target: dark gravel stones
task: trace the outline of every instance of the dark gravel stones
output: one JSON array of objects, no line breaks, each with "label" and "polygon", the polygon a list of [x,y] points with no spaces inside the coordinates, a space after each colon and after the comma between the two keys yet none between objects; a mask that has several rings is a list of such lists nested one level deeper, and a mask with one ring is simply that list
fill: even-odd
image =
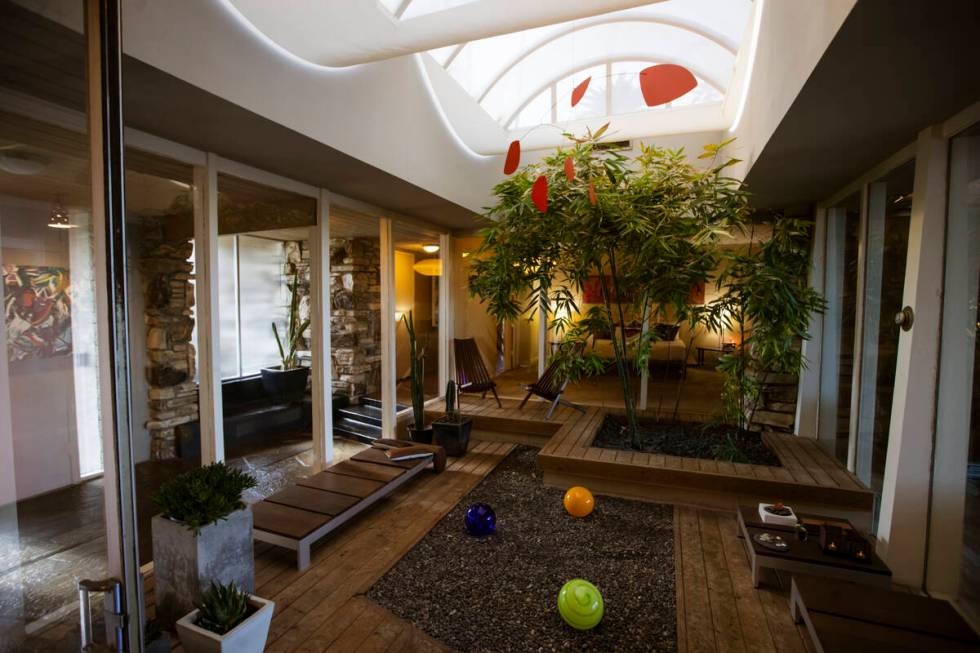
[{"label": "dark gravel stones", "polygon": [[[686,457],[775,466],[782,466],[779,458],[762,439],[761,433],[739,429],[726,424],[709,422],[699,423],[663,421],[642,418],[637,426],[641,444],[640,451]],[[626,426],[625,417],[610,414],[605,417],[591,446],[624,450],[634,450]]]},{"label": "dark gravel stones", "polygon": [[[544,487],[535,465],[537,449],[519,446],[447,515],[367,593],[369,598],[458,651],[676,651],[676,631],[672,507],[603,496],[596,497],[596,510],[588,517],[580,520],[567,515],[562,505],[563,490]],[[581,632],[566,625],[559,616],[556,603],[559,590],[567,580],[578,577],[591,581],[601,591],[605,604],[605,618],[594,630]],[[467,507],[476,502],[488,503],[497,513],[497,533],[480,539],[466,534],[463,517]]]}]

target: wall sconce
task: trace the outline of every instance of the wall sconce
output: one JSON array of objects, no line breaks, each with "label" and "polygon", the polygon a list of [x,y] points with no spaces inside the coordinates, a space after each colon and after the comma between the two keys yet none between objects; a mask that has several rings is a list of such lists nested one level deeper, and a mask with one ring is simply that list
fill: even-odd
[{"label": "wall sconce", "polygon": [[440,250],[440,246],[437,244],[426,244],[422,246],[423,251],[430,254],[434,254]]}]

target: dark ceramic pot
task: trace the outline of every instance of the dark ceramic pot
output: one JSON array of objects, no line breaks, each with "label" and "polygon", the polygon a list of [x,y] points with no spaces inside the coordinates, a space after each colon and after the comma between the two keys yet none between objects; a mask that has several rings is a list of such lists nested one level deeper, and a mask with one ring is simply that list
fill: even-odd
[{"label": "dark ceramic pot", "polygon": [[415,429],[414,427],[408,426],[407,428],[411,441],[422,444],[432,444],[433,438],[433,429],[431,425],[422,429]]},{"label": "dark ceramic pot", "polygon": [[467,452],[473,421],[471,417],[465,417],[459,422],[448,421],[447,417],[442,417],[432,423],[435,443],[443,447],[449,456],[462,456]]},{"label": "dark ceramic pot", "polygon": [[310,369],[305,367],[282,370],[280,366],[273,368],[262,368],[261,373],[263,387],[267,393],[279,401],[289,402],[302,400],[306,392]]}]

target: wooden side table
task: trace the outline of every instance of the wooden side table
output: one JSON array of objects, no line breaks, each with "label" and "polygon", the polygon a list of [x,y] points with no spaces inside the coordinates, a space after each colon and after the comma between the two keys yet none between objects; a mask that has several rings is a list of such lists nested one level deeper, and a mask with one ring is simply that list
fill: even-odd
[{"label": "wooden side table", "polygon": [[[759,516],[757,507],[740,506],[738,513],[739,530],[750,563],[753,587],[759,587],[762,569],[779,570],[862,583],[885,588],[890,587],[892,574],[886,564],[872,551],[872,561],[865,563],[827,555],[820,548],[818,538],[812,536],[805,541],[798,541],[794,528],[764,523]],[[762,546],[753,540],[751,536],[766,532],[778,534],[789,543],[789,549],[784,552],[773,551]],[[832,521],[850,524],[846,520],[810,514],[798,514],[798,518],[826,521]]]}]

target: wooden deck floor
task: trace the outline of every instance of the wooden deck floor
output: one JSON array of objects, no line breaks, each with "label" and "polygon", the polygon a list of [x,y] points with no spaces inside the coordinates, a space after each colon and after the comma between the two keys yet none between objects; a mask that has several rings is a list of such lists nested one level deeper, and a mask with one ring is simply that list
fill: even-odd
[{"label": "wooden deck floor", "polygon": [[[274,652],[448,651],[444,645],[367,599],[363,594],[392,566],[514,447],[510,443],[478,442],[467,456],[452,463],[442,475],[426,475],[363,515],[361,519],[314,549],[311,566],[306,572],[297,572],[293,553],[265,545],[256,546],[256,593],[277,602],[266,651]],[[804,632],[791,622],[786,590],[769,587],[752,589],[747,559],[737,536],[735,516],[679,506],[674,509],[678,652],[732,651],[790,653],[805,653]]]},{"label": "wooden deck floor", "polygon": [[363,594],[471,489],[511,451],[514,445],[505,443],[480,442],[463,458],[455,460],[441,475],[427,474],[373,508],[313,551],[311,567],[304,572],[297,572],[293,552],[262,545],[256,547],[256,593],[277,602],[266,651],[273,652],[342,651],[443,651],[445,647],[404,621],[368,601]]}]

